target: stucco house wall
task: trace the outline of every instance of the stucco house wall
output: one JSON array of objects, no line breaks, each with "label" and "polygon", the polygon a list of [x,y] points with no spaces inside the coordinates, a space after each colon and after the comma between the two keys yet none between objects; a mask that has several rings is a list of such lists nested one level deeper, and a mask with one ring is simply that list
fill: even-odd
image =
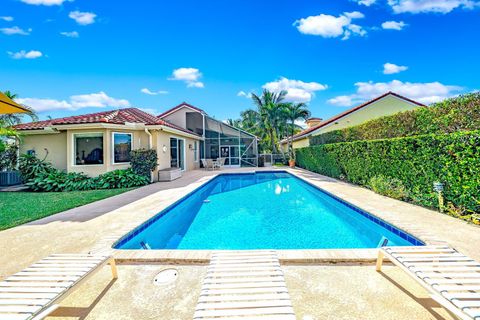
[{"label": "stucco house wall", "polygon": [[312,135],[318,135],[323,133],[346,128],[349,127],[359,125],[368,121],[385,116],[392,115],[401,112],[412,110],[419,107],[416,105],[392,96],[388,96],[348,115],[314,132]]},{"label": "stucco house wall", "polygon": [[23,154],[30,150],[34,150],[36,155],[40,159],[45,159],[53,164],[58,170],[67,170],[67,134],[65,130],[64,132],[48,134],[26,135],[21,138],[20,147],[20,153]]}]

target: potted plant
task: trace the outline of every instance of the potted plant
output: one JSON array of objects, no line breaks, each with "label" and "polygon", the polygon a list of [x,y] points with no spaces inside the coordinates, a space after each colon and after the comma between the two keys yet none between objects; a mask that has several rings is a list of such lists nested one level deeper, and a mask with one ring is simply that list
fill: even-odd
[{"label": "potted plant", "polygon": [[293,148],[291,147],[289,151],[289,159],[288,161],[289,167],[294,168],[296,163],[295,158],[295,154]]}]

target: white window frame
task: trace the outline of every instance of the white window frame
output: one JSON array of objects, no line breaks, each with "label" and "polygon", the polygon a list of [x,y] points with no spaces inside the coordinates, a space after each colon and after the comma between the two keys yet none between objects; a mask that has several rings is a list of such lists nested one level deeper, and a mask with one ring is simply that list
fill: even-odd
[{"label": "white window frame", "polygon": [[115,165],[119,165],[130,164],[130,161],[126,162],[115,162],[115,158],[114,149],[115,146],[114,137],[115,134],[123,134],[130,135],[131,139],[130,140],[130,149],[133,150],[133,133],[125,132],[112,132],[111,135],[111,150],[112,164]]},{"label": "white window frame", "polygon": [[[100,167],[105,165],[105,136],[104,132],[97,132],[94,131],[90,132],[84,132],[72,133],[72,149],[73,151],[72,156],[72,167]],[[103,164],[76,164],[76,145],[75,136],[80,135],[84,135],[87,134],[101,134],[102,136],[102,144],[103,160]]]}]

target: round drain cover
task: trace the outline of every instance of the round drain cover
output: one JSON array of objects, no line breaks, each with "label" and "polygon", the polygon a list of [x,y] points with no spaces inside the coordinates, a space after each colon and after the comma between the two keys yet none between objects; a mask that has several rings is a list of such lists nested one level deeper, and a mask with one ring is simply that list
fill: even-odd
[{"label": "round drain cover", "polygon": [[178,271],[175,269],[169,268],[171,269],[167,269],[163,270],[156,275],[154,279],[154,284],[159,285],[168,284],[175,281],[177,279],[178,275]]}]

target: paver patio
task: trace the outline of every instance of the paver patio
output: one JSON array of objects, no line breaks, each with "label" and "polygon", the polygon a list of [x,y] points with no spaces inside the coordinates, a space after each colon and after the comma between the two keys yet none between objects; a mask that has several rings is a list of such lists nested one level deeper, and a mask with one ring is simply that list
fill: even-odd
[{"label": "paver patio", "polygon": [[[152,185],[102,201],[0,232],[0,278],[21,270],[35,261],[52,253],[73,252],[87,252],[105,235],[144,220],[165,208],[218,173],[197,170],[188,172],[180,179],[171,182]],[[284,271],[295,311],[304,319],[340,319],[344,318],[381,319],[448,319],[448,314],[427,297],[426,292],[395,267],[386,267],[384,274],[377,274],[372,266],[315,266],[287,265]],[[177,265],[179,278],[174,286],[158,287],[153,285],[153,276],[166,266],[159,264],[119,265],[119,279],[111,283],[106,270],[81,287],[64,302],[56,315],[93,319],[150,319],[189,319],[193,314],[205,269],[203,265]],[[386,220],[401,224],[412,225],[420,231],[427,230],[433,237],[445,241],[465,254],[480,261],[480,228],[430,210],[380,196],[368,190],[303,170],[292,170],[314,184]],[[236,172],[252,170],[241,168],[227,171]]]}]

